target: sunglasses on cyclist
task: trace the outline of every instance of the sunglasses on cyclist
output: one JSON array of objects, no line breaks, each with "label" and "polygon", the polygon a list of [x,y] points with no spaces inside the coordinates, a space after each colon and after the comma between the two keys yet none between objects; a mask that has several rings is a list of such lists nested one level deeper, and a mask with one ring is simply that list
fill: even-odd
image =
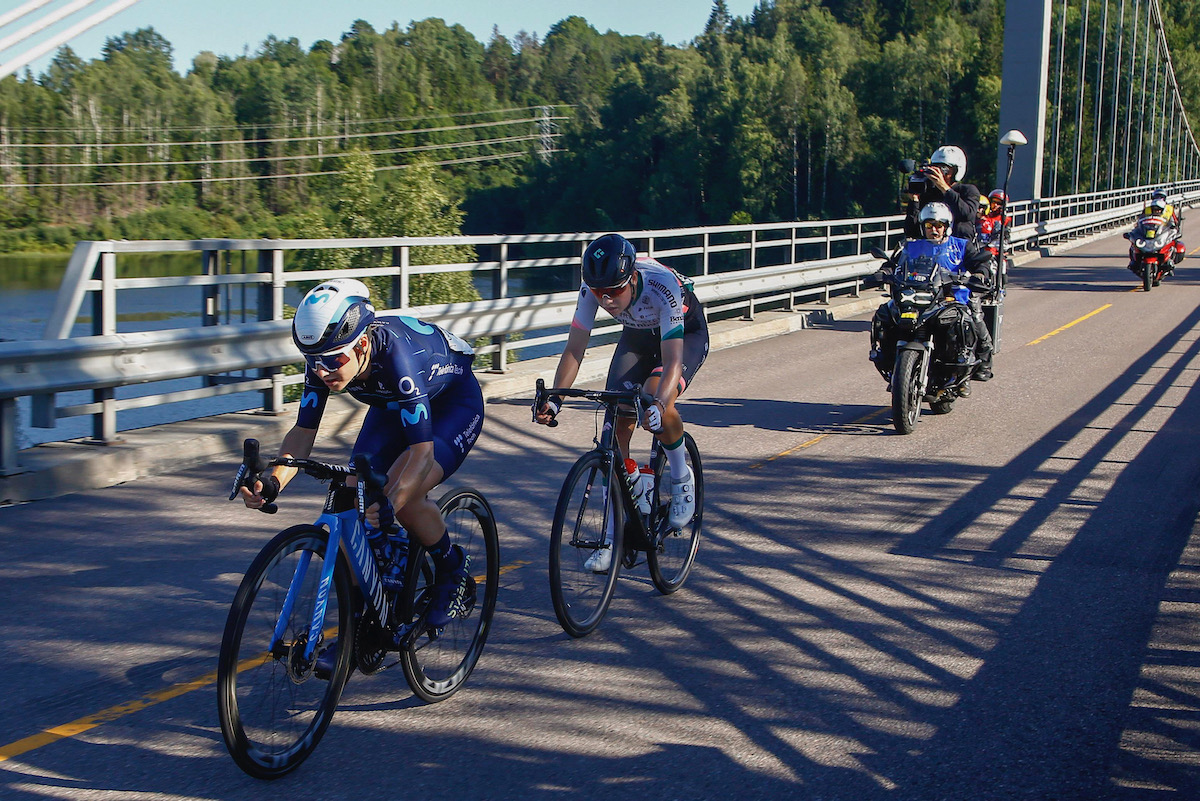
[{"label": "sunglasses on cyclist", "polygon": [[319,368],[331,373],[339,369],[350,361],[350,352],[353,348],[353,344],[345,349],[332,353],[306,356],[306,360],[309,368],[315,371]]},{"label": "sunglasses on cyclist", "polygon": [[589,288],[593,295],[599,300],[609,299],[610,300],[621,297],[631,287],[632,275],[629,280],[619,286],[599,289],[595,288]]}]

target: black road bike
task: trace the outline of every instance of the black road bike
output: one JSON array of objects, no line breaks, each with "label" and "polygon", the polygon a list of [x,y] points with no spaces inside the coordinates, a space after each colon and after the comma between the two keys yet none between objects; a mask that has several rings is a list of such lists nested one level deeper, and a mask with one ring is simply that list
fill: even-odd
[{"label": "black road bike", "polygon": [[[594,438],[595,448],[582,455],[568,472],[557,502],[552,525],[549,564],[550,589],[556,615],[564,630],[573,637],[584,637],[598,626],[610,606],[621,567],[632,568],[644,552],[653,585],[663,594],[675,593],[687,579],[696,558],[702,525],[704,488],[702,465],[698,449],[690,434],[685,433],[686,458],[694,480],[695,510],[690,520],[679,529],[669,525],[670,475],[665,452],[655,437],[648,463],[654,475],[647,513],[640,512],[627,478],[624,462],[614,437],[619,405],[633,408],[640,422],[646,405],[640,388],[622,391],[602,391],[565,388],[547,389],[539,378],[533,408],[541,408],[549,395],[588,399],[604,410],[601,428]],[[587,562],[601,548],[613,549],[608,570],[596,573]]]}]

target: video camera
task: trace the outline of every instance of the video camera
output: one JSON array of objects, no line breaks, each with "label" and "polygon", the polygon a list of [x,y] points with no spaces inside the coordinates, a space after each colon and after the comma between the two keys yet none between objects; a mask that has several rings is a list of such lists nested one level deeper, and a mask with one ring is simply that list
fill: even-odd
[{"label": "video camera", "polygon": [[932,164],[927,163],[918,168],[912,159],[901,160],[901,170],[909,174],[907,180],[906,193],[920,195],[925,191],[930,175],[940,169]]}]

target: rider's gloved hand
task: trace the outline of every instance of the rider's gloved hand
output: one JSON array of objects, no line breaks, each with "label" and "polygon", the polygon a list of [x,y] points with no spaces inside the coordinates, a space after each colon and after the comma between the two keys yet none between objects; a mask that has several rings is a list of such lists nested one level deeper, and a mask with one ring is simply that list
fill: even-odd
[{"label": "rider's gloved hand", "polygon": [[558,395],[549,395],[540,408],[534,408],[534,421],[540,424],[549,424],[555,420],[562,407],[562,398]]},{"label": "rider's gloved hand", "polygon": [[663,407],[659,401],[653,400],[646,408],[644,416],[645,427],[651,432],[657,434],[662,431],[662,419]]},{"label": "rider's gloved hand", "polygon": [[369,504],[365,512],[366,522],[373,528],[386,532],[392,528],[395,522],[394,508],[386,496],[381,495]]}]

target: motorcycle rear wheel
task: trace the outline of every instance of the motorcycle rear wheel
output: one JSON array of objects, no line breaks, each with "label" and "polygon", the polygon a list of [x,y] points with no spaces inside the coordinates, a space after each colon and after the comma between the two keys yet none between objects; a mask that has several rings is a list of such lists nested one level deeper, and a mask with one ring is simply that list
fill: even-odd
[{"label": "motorcycle rear wheel", "polygon": [[920,384],[920,354],[913,350],[902,350],[897,357],[896,367],[893,372],[892,391],[893,425],[896,431],[901,434],[908,434],[913,431],[919,419],[924,388]]}]

